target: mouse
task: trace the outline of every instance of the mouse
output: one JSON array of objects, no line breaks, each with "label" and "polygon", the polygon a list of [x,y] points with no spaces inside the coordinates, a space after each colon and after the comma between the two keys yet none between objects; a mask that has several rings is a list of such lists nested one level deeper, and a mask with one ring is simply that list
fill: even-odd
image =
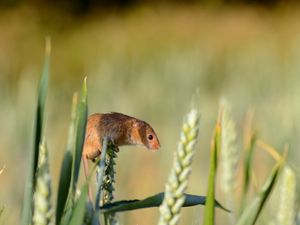
[{"label": "mouse", "polygon": [[[155,151],[160,148],[160,143],[156,133],[152,127],[146,122],[137,118],[120,113],[116,112],[109,113],[95,113],[89,116],[87,120],[86,130],[85,137],[82,154],[83,165],[84,173],[87,179],[88,173],[88,160],[94,161],[97,157],[101,155],[102,145],[103,140],[106,136],[110,142],[115,146],[116,151],[119,151],[119,147],[127,145],[140,146],[144,147],[150,150]],[[89,198],[92,202],[92,192],[90,187],[89,189]]]}]

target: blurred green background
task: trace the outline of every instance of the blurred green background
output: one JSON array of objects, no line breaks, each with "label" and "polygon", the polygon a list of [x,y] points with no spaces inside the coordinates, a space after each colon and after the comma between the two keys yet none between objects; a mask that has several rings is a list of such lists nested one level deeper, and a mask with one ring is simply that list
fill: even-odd
[{"label": "blurred green background", "polygon": [[[37,95],[37,86],[43,63],[45,35],[51,36],[52,46],[50,87],[48,92],[46,134],[51,160],[51,168],[55,196],[62,157],[65,147],[73,92],[79,90],[84,76],[88,76],[89,113],[117,111],[145,120],[153,126],[159,136],[162,147],[160,152],[152,153],[138,147],[123,147],[117,160],[116,199],[127,199],[142,198],[163,191],[179,136],[183,116],[190,106],[192,96],[198,88],[198,101],[201,113],[200,142],[194,159],[188,192],[205,196],[207,186],[209,150],[210,140],[216,117],[220,97],[226,97],[232,104],[239,139],[238,146],[242,150],[243,127],[246,113],[255,108],[255,126],[260,137],[281,151],[285,143],[290,145],[289,161],[296,166],[300,161],[300,62],[300,8],[292,1],[270,1],[209,0],[181,2],[176,0],[147,2],[126,0],[104,1],[42,1],[0,0],[0,168],[6,167],[0,178],[0,205],[5,207],[0,219],[0,224],[18,224],[19,220],[29,151],[32,145],[33,121]],[[118,214],[122,224],[156,224],[159,213],[157,208]],[[255,170],[261,172],[257,182],[261,184],[274,162],[264,153],[258,151],[255,160]],[[203,210],[201,206],[183,210],[182,224],[198,224],[202,222]],[[224,211],[217,210],[217,224],[223,224]],[[218,188],[216,197],[221,201],[225,198]],[[242,187],[237,187],[238,193]]]}]

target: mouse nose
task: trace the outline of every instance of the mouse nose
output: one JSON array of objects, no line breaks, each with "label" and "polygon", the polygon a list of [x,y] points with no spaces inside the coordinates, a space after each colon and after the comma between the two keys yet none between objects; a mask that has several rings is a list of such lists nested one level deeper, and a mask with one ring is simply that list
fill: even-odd
[{"label": "mouse nose", "polygon": [[159,142],[155,142],[150,144],[150,149],[153,150],[158,150],[160,147],[160,143]]}]

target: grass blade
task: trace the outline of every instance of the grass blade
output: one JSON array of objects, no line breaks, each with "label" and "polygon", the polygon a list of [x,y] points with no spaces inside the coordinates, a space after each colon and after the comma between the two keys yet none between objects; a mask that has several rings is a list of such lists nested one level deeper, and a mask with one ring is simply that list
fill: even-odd
[{"label": "grass blade", "polygon": [[86,183],[81,190],[81,193],[79,198],[75,204],[73,211],[71,216],[69,225],[82,225],[83,223],[84,216],[86,208],[86,198],[88,190],[88,186]]},{"label": "grass blade", "polygon": [[87,102],[87,84],[86,79],[85,77],[81,92],[80,97],[79,103],[77,108],[76,119],[76,123],[75,132],[76,136],[74,152],[73,158],[72,175],[72,180],[71,182],[73,195],[74,195],[76,191],[76,187],[78,179],[81,160],[83,144],[84,144],[86,126],[87,118],[87,109],[88,111]]},{"label": "grass blade", "polygon": [[[157,207],[161,205],[163,201],[164,197],[164,192],[160,193],[152,196],[142,200],[125,200],[114,202],[115,203],[106,204],[100,208],[102,212],[109,213],[128,211],[142,209],[146,208]],[[182,207],[189,207],[197,205],[205,205],[206,200],[206,196],[200,196],[187,194],[183,194],[185,195],[185,199],[183,203]],[[215,207],[218,207],[228,212],[229,212],[229,210],[225,208],[217,201],[215,201]]]},{"label": "grass blade", "polygon": [[283,161],[284,160],[282,160],[275,165],[270,175],[267,179],[259,194],[257,195],[250,205],[246,208],[245,209],[243,213],[240,217],[237,223],[237,225],[254,225],[269,196],[276,182],[278,175],[278,174],[282,167]]},{"label": "grass blade", "polygon": [[222,114],[221,110],[220,113],[219,118],[215,127],[214,136],[212,140],[210,156],[210,163],[208,188],[207,195],[207,200],[204,213],[204,225],[210,225],[214,224],[215,216],[214,217],[215,211],[215,180],[217,168],[217,164],[218,154],[220,152],[221,138],[221,127],[220,123]]},{"label": "grass blade", "polygon": [[[88,185],[90,184],[93,173],[94,174],[96,167],[96,165],[94,165],[89,173],[88,177],[83,187],[80,192],[82,193],[78,196],[76,196],[76,201],[75,203],[70,201],[70,200],[75,201],[75,198],[73,199],[68,198],[66,204],[63,216],[62,216],[60,224],[63,225],[67,225],[71,224],[71,220],[76,220],[72,217],[74,217],[74,211],[77,206],[78,208],[78,203],[79,201],[83,201],[85,202],[87,196]],[[83,215],[87,210],[87,214],[84,217],[84,219],[88,219],[81,224],[91,224],[92,219],[94,212],[93,206],[91,202],[89,202],[83,210]],[[77,213],[78,211],[82,212],[78,209]],[[70,196],[71,195],[67,196],[70,197]],[[69,194],[71,193],[70,191]]]},{"label": "grass blade", "polygon": [[63,214],[69,193],[70,189],[71,176],[72,170],[72,161],[73,163],[72,150],[74,145],[75,135],[75,131],[74,131],[76,123],[76,117],[77,99],[78,97],[76,93],[73,96],[73,100],[71,117],[71,121],[69,129],[68,138],[67,148],[64,157],[61,169],[60,176],[58,191],[57,201],[56,216],[56,224],[60,224],[61,218]]},{"label": "grass blade", "polygon": [[70,176],[72,169],[72,155],[70,151],[67,151],[64,156],[63,163],[61,169],[59,184],[58,194],[57,198],[56,217],[56,224],[60,224],[61,219],[63,215],[67,200],[70,188],[70,186],[71,176]]},{"label": "grass blade", "polygon": [[28,176],[26,180],[24,200],[23,199],[22,219],[21,224],[26,225],[30,224],[32,216],[33,210],[33,196],[36,180],[35,176],[38,162],[39,150],[39,143],[40,145],[43,130],[44,114],[46,96],[48,84],[49,66],[51,46],[50,39],[47,37],[46,41],[45,60],[43,68],[43,72],[41,78],[39,86],[37,107],[36,111],[35,122],[34,141],[34,145],[32,151],[28,154],[30,155],[29,162],[29,169]]}]

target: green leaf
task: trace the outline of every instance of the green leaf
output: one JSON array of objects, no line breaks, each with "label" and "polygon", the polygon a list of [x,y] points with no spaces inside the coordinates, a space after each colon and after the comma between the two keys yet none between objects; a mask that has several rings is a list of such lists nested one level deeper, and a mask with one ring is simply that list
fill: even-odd
[{"label": "green leaf", "polygon": [[66,151],[61,169],[59,184],[57,200],[56,217],[56,224],[60,224],[60,221],[62,216],[64,212],[65,207],[69,192],[70,188],[71,175],[72,167],[72,155],[70,151]]},{"label": "green leaf", "polygon": [[88,190],[88,186],[86,183],[81,190],[81,193],[79,198],[75,204],[74,209],[73,209],[69,225],[82,225],[83,223],[84,216],[86,208],[86,198]]},{"label": "green leaf", "polygon": [[45,60],[41,79],[39,84],[38,97],[35,119],[34,143],[32,151],[28,154],[30,155],[29,160],[29,170],[26,181],[24,198],[23,202],[22,217],[22,224],[27,225],[31,223],[31,221],[33,210],[33,196],[36,180],[36,176],[35,178],[37,168],[39,152],[39,143],[40,145],[43,130],[44,114],[46,97],[48,84],[49,67],[50,59],[50,50],[51,46],[50,39],[48,38],[46,39]]},{"label": "green leaf", "polygon": [[70,219],[72,215],[73,209],[71,207],[67,207],[69,206],[68,203],[68,201],[66,207],[65,205],[65,210],[64,210],[62,218],[61,216],[60,225],[68,225],[70,221]]},{"label": "green leaf", "polygon": [[56,224],[60,224],[61,218],[63,214],[66,205],[67,199],[69,195],[72,170],[72,166],[73,160],[72,151],[74,144],[75,139],[76,139],[74,130],[76,125],[76,113],[78,97],[77,93],[76,92],[73,96],[71,115],[71,120],[69,128],[67,145],[65,154],[61,169],[60,175],[60,179],[59,183],[57,200],[56,219]]},{"label": "green leaf", "polygon": [[214,136],[212,142],[210,156],[210,161],[209,178],[207,196],[207,200],[204,213],[204,224],[207,225],[212,225],[214,224],[215,216],[215,181],[216,177],[217,165],[218,153],[220,152],[221,138],[221,127],[219,121],[218,121],[216,126],[215,129]]},{"label": "green leaf", "polygon": [[[139,209],[155,207],[159,207],[163,201],[164,197],[164,192],[160,193],[152,196],[142,200],[124,200],[115,202],[108,204],[103,205],[100,209],[102,209],[99,211],[106,213],[111,213],[118,212],[135,210]],[[205,205],[206,200],[206,196],[199,196],[195,195],[185,194],[185,200],[183,206],[184,207],[188,207],[198,205]],[[225,208],[217,201],[215,201],[214,206],[222,209],[228,212],[230,212],[229,210]]]},{"label": "green leaf", "polygon": [[72,185],[73,195],[75,192],[79,174],[80,165],[84,141],[85,137],[85,133],[87,120],[87,113],[88,109],[87,104],[87,84],[86,79],[85,77],[81,93],[79,103],[77,108],[76,119],[76,125],[75,130],[76,136],[74,152],[74,156],[72,170]]},{"label": "green leaf", "polygon": [[239,218],[237,225],[254,225],[269,196],[271,192],[275,185],[278,175],[279,172],[282,167],[283,163],[283,159],[282,161],[276,164],[273,169],[270,175],[267,179],[260,192],[255,198],[249,206],[245,209],[243,213]]}]

